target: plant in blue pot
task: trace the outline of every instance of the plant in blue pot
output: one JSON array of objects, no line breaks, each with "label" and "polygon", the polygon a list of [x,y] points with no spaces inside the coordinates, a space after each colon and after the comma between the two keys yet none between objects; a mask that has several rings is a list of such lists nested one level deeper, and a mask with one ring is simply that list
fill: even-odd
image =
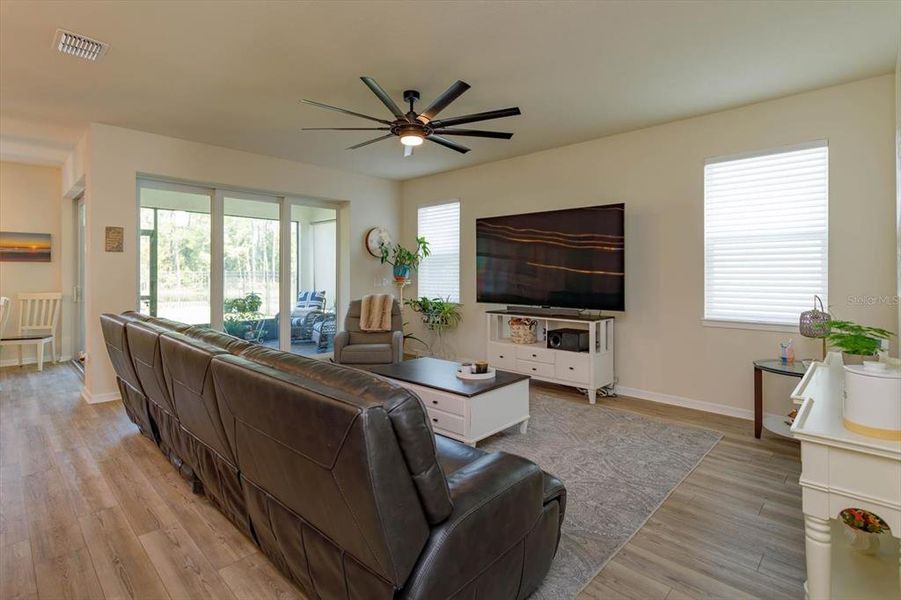
[{"label": "plant in blue pot", "polygon": [[395,282],[400,283],[406,283],[409,279],[411,272],[417,270],[422,259],[430,255],[429,245],[424,237],[416,237],[416,247],[412,250],[406,248],[400,244],[385,244],[380,247],[380,260],[382,264],[390,264],[393,268],[393,274]]}]

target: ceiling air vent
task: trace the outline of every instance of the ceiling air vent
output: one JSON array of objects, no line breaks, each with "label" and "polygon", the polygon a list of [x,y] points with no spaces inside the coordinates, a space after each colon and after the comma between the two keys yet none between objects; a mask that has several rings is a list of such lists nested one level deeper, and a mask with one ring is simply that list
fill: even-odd
[{"label": "ceiling air vent", "polygon": [[95,61],[104,55],[108,48],[108,44],[90,38],[76,33],[61,29],[58,29],[52,46],[62,53],[70,55],[86,60]]}]

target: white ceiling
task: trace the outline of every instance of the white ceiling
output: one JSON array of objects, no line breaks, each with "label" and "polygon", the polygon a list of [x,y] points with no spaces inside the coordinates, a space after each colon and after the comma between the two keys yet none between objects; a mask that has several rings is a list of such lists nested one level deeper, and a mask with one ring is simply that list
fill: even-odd
[{"label": "white ceiling", "polygon": [[[900,32],[899,1],[871,2],[478,2],[271,2],[24,2],[0,1],[0,115],[3,134],[24,135],[13,123],[39,122],[44,131],[76,132],[90,122],[99,122],[385,177],[405,179],[508,157],[893,71]],[[411,158],[403,159],[399,141],[392,139],[349,152],[343,148],[367,139],[368,132],[299,132],[300,127],[367,126],[366,121],[298,104],[305,97],[387,119],[388,111],[357,77],[371,75],[400,102],[403,89],[419,89],[426,104],[457,78],[473,85],[442,117],[519,105],[524,115],[471,126],[516,132],[512,141],[455,138],[473,149],[465,156],[428,143]],[[58,26],[109,42],[111,49],[98,63],[90,63],[57,53],[50,44]],[[75,139],[53,139],[46,143],[72,143]]]}]

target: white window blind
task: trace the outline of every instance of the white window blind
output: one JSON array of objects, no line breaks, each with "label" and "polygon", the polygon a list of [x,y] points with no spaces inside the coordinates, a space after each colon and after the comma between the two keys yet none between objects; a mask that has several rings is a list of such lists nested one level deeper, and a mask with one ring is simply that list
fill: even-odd
[{"label": "white window blind", "polygon": [[782,325],[797,325],[800,313],[811,308],[815,293],[827,304],[828,150],[825,140],[788,149],[737,158],[708,160],[705,166],[704,189],[705,211],[705,320]]},{"label": "white window blind", "polygon": [[454,302],[459,302],[460,238],[460,202],[450,202],[442,204],[419,207],[418,212],[418,236],[424,237],[428,241],[431,254],[421,262],[418,272],[418,295],[433,298],[437,297]]}]

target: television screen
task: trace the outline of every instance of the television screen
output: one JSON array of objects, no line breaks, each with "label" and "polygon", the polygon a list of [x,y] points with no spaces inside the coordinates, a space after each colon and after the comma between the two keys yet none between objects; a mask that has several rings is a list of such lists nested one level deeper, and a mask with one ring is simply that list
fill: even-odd
[{"label": "television screen", "polygon": [[477,219],[476,224],[477,250],[477,302],[623,311],[624,307],[624,203],[600,206]]}]

